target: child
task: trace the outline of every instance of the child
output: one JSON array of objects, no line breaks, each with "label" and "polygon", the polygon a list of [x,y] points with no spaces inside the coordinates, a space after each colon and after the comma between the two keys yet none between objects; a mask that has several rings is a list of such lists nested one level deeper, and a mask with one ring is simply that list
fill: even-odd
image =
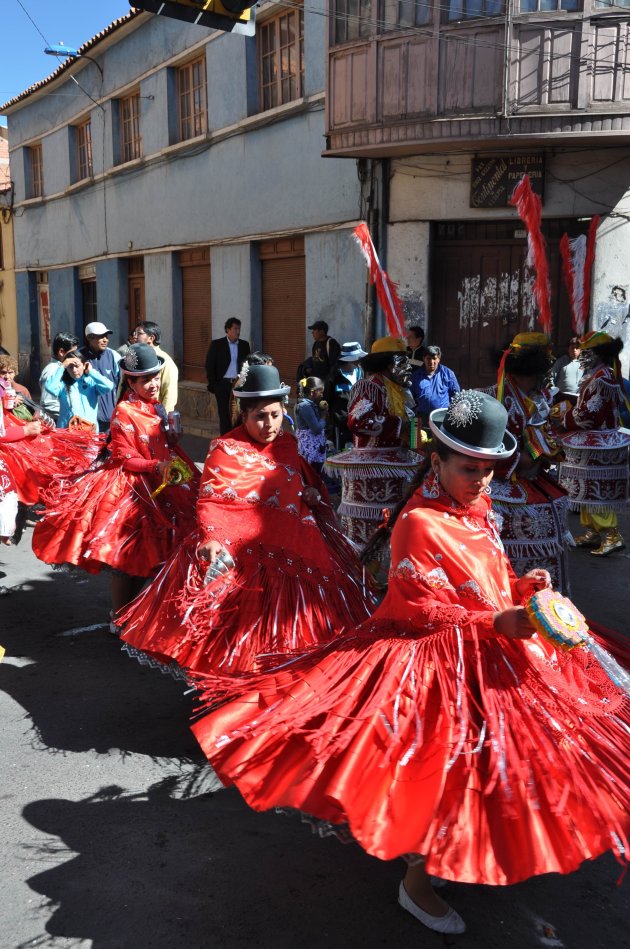
[{"label": "child", "polygon": [[296,419],[298,450],[300,455],[306,459],[319,475],[326,459],[326,437],[325,432],[328,415],[328,404],[322,400],[324,385],[323,381],[317,377],[311,376],[300,380],[300,399],[296,406]]},{"label": "child", "polygon": [[59,428],[79,427],[87,431],[90,426],[94,432],[98,432],[98,420],[97,416],[98,400],[100,394],[113,390],[113,382],[105,377],[91,366],[84,351],[75,349],[68,353],[53,373],[45,380],[45,389],[49,395],[59,399],[59,414],[57,424]]}]

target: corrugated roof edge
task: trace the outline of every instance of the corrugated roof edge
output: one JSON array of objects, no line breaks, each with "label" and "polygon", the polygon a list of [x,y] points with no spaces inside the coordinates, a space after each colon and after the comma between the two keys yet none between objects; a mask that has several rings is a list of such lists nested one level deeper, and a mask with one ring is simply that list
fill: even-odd
[{"label": "corrugated roof edge", "polygon": [[[64,73],[70,66],[76,62],[76,56],[69,59],[61,65],[49,76],[38,82],[0,106],[0,115],[15,105],[41,89]],[[105,38],[136,17],[142,15],[144,11],[137,9],[130,9],[129,13],[117,19],[77,49],[77,53],[86,54]]]}]

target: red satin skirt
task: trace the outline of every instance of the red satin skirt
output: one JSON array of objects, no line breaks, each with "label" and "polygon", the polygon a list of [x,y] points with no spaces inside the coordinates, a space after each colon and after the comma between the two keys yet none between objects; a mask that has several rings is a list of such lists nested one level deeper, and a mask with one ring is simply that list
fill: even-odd
[{"label": "red satin skirt", "polygon": [[205,754],[225,784],[235,784],[254,810],[289,806],[349,832],[367,852],[384,860],[411,854],[426,854],[428,872],[451,881],[508,885],[545,872],[571,873],[583,862],[612,848],[622,861],[627,853],[630,824],[629,703],[586,649],[560,654],[545,640],[464,639],[457,629],[417,638],[389,635],[384,623],[370,635],[350,636],[272,673],[242,678],[233,688],[234,699],[212,709],[222,680],[206,681],[209,708],[192,728]]},{"label": "red satin skirt", "polygon": [[1,443],[0,453],[11,473],[20,502],[30,506],[40,501],[40,494],[48,488],[55,477],[66,476],[81,472],[88,468],[96,457],[106,438],[94,434],[59,429],[53,431],[45,430],[38,436],[23,439],[19,441]]},{"label": "red satin skirt", "polygon": [[201,533],[192,534],[172,556],[145,591],[117,618],[124,628],[122,639],[128,646],[162,663],[176,662],[180,667],[198,673],[220,672],[229,676],[265,667],[282,656],[305,652],[308,648],[331,640],[345,629],[354,628],[369,616],[374,604],[371,593],[364,585],[360,564],[343,536],[331,522],[322,527],[330,536],[327,542],[318,527],[306,528],[280,512],[271,511],[264,540],[234,545],[231,550],[236,566],[226,574],[204,585],[207,563],[198,559],[196,550],[203,538]]},{"label": "red satin skirt", "polygon": [[167,559],[175,546],[194,529],[196,518],[195,508],[199,481],[195,479],[183,485],[167,487],[155,498],[151,497],[153,486],[145,475],[126,472],[109,460],[101,467],[73,479],[57,479],[43,495],[46,511],[33,533],[33,550],[39,559],[50,564],[72,564],[92,573],[97,573],[106,566],[133,576],[148,577]]}]

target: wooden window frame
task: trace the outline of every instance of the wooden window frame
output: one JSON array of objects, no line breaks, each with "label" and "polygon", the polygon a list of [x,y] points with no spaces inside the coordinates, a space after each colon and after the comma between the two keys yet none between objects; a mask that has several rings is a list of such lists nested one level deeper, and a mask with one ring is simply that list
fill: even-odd
[{"label": "wooden window frame", "polygon": [[119,100],[119,124],[120,146],[120,159],[122,163],[140,158],[142,153],[142,138],[141,134],[140,93],[136,91],[131,94]]},{"label": "wooden window frame", "polygon": [[83,322],[84,326],[98,319],[98,308],[97,285],[96,278],[84,279],[80,281],[81,287],[81,301]]},{"label": "wooden window frame", "polygon": [[466,22],[477,19],[487,19],[493,17],[504,17],[506,6],[512,0],[449,0],[441,5],[441,20],[442,24]]},{"label": "wooden window frame", "polygon": [[[555,14],[560,11],[568,13],[578,13],[583,11],[583,0],[532,0],[528,3],[523,0],[519,0],[519,13]],[[606,8],[610,8],[610,2],[607,0]],[[553,7],[549,4],[553,2]],[[545,4],[545,8],[543,10],[543,4]]]},{"label": "wooden window frame", "polygon": [[206,61],[205,55],[179,66],[176,70],[176,85],[178,124],[178,141],[185,141],[206,134],[208,129]]},{"label": "wooden window frame", "polygon": [[304,86],[304,12],[301,6],[299,9],[285,9],[280,13],[261,22],[257,27],[259,90],[260,111],[266,111],[302,98]]},{"label": "wooden window frame", "polygon": [[[331,46],[341,45],[377,34],[378,0],[333,0],[331,24]],[[371,13],[374,7],[375,13]]]},{"label": "wooden window frame", "polygon": [[38,143],[29,147],[30,175],[30,197],[35,198],[43,197],[44,189],[43,162],[43,153],[42,144]]},{"label": "wooden window frame", "polygon": [[76,168],[78,181],[93,177],[93,158],[91,128],[91,119],[89,118],[83,122],[75,126]]}]

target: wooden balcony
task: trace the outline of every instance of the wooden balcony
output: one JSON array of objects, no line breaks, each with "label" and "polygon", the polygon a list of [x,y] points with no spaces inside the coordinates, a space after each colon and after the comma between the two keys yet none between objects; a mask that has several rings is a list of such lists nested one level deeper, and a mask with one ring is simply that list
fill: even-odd
[{"label": "wooden balcony", "polygon": [[434,22],[421,29],[390,31],[328,48],[327,155],[375,157],[457,149],[504,146],[519,148],[564,143],[575,138],[620,144],[630,143],[630,10],[594,9],[595,0],[585,0],[585,13],[535,13],[480,19],[448,24],[439,22],[439,11]]}]

